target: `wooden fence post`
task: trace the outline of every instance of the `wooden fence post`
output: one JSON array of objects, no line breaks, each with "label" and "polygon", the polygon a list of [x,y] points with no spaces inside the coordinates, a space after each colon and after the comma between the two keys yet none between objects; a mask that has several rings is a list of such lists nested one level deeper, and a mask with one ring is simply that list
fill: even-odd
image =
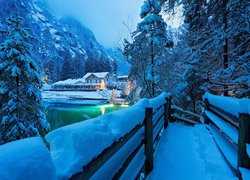
[{"label": "wooden fence post", "polygon": [[[208,99],[206,99],[204,100],[204,104],[205,108],[204,106],[205,111],[207,110],[208,112],[209,108],[209,103]],[[204,111],[204,116],[203,114],[204,118],[204,122],[205,124],[209,124],[209,119],[206,115]]]},{"label": "wooden fence post", "polygon": [[248,114],[240,114],[239,122],[238,137],[238,167],[242,167],[250,169],[250,159],[247,153],[246,146],[246,144],[250,144],[250,115]]},{"label": "wooden fence post", "polygon": [[165,100],[164,107],[164,128],[165,130],[168,126],[168,120],[170,112],[169,111],[169,100],[168,96]]},{"label": "wooden fence post", "polygon": [[153,108],[146,108],[145,124],[145,154],[146,158],[145,165],[145,174],[148,175],[153,169],[153,124],[152,120],[153,112]]},{"label": "wooden fence post", "polygon": [[171,105],[172,97],[170,96],[168,100],[168,119],[170,122],[171,118]]},{"label": "wooden fence post", "polygon": [[168,117],[170,122],[176,122],[176,120],[174,118],[173,119],[171,115],[175,113],[175,110],[171,108],[172,98],[170,95],[169,100],[169,107],[168,105],[169,111],[169,117]]}]

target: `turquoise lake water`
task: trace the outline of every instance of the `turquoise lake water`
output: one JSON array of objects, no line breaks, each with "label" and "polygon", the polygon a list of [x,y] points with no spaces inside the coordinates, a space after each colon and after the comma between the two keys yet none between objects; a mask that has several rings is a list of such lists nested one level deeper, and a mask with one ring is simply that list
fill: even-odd
[{"label": "turquoise lake water", "polygon": [[46,109],[46,115],[47,119],[50,123],[51,129],[52,130],[71,124],[75,123],[89,119],[94,118],[107,113],[121,109],[126,108],[126,106],[112,105],[98,105],[94,106],[84,105],[69,105],[53,104],[49,104]]}]

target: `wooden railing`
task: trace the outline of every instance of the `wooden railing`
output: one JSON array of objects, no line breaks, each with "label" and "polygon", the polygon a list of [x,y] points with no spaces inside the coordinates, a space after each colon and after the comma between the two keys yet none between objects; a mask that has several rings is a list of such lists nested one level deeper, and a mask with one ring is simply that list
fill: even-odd
[{"label": "wooden railing", "polygon": [[193,125],[200,123],[200,115],[194,113],[190,111],[185,110],[180,107],[176,106],[177,105],[172,105],[171,108],[171,122],[180,121],[186,124]]},{"label": "wooden railing", "polygon": [[[239,113],[239,118],[223,109],[211,104],[207,98],[203,99],[204,107],[204,123],[207,124],[209,129],[214,136],[217,144],[219,148],[235,173],[236,173],[240,178],[241,174],[239,170],[239,167],[250,169],[250,159],[247,153],[246,145],[250,143],[250,115],[246,113]],[[225,102],[225,106],[228,106],[227,102]]]},{"label": "wooden railing", "polygon": [[[73,175],[70,179],[77,179],[81,180],[88,179],[95,175],[100,170],[104,167],[106,163],[116,156],[118,156],[120,151],[132,141],[136,138],[136,145],[133,144],[133,149],[130,145],[130,151],[124,155],[125,157],[121,162],[121,166],[113,170],[113,175],[109,178],[116,179],[122,179],[126,171],[136,158],[138,156],[145,158],[139,158],[141,163],[136,163],[137,168],[140,170],[135,174],[133,178],[138,178],[139,174],[143,172],[147,175],[151,172],[154,166],[153,158],[154,152],[159,141],[161,132],[168,127],[168,121],[170,117],[171,97],[166,97],[165,103],[154,109],[150,107],[145,109],[145,118],[143,123],[137,125],[129,132],[103,151],[97,156],[89,162],[82,166],[82,171]],[[141,164],[141,167],[138,167]]]}]

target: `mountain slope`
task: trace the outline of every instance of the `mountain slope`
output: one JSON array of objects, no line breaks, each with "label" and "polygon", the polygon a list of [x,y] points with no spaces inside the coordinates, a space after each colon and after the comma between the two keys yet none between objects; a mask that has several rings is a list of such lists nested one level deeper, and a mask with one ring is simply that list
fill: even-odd
[{"label": "mountain slope", "polygon": [[[119,49],[107,49],[108,56],[109,55],[113,60],[112,62],[114,63],[114,60],[117,66],[117,74],[120,75],[128,75],[129,73],[130,65],[125,59],[122,53]],[[113,65],[112,68],[114,68]]]},{"label": "mountain slope", "polygon": [[[82,77],[86,72],[93,71],[111,71],[111,67],[110,63],[112,59],[106,52],[106,51],[97,41],[91,31],[76,20],[72,18],[62,18],[60,19],[53,15],[46,4],[40,1],[26,0],[0,0],[0,22],[4,24],[5,19],[15,13],[24,18],[25,27],[30,28],[32,34],[35,38],[30,40],[30,42],[33,46],[31,54],[33,59],[35,60],[40,68],[42,74],[47,76],[52,82],[68,78],[75,78]],[[1,41],[4,37],[2,35],[0,39]],[[63,69],[66,72],[62,72]]]}]

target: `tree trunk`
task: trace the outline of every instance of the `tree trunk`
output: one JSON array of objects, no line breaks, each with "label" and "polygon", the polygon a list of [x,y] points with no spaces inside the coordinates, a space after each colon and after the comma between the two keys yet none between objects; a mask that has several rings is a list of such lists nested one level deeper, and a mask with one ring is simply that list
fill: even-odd
[{"label": "tree trunk", "polygon": [[[227,69],[229,66],[228,61],[229,63],[228,58],[228,45],[227,30],[228,26],[227,21],[227,0],[223,0],[223,23],[224,27],[225,39],[224,38],[225,44],[223,48],[223,61],[224,69]],[[228,93],[227,86],[223,87],[225,88],[224,92],[224,96],[228,96]]]},{"label": "tree trunk", "polygon": [[152,41],[151,43],[151,66],[152,70],[151,68],[152,80],[152,95],[154,98],[155,94],[155,89],[154,74],[154,49]]}]

